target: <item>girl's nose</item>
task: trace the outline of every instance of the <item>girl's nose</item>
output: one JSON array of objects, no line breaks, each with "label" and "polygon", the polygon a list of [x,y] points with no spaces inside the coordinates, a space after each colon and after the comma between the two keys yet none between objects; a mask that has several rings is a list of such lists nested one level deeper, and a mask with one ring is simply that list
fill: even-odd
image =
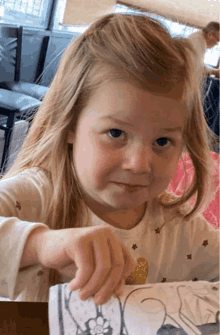
[{"label": "girl's nose", "polygon": [[127,150],[124,157],[123,168],[127,170],[131,170],[134,173],[140,174],[144,173],[148,173],[151,171],[152,163],[152,156],[153,154],[151,149],[146,147],[147,146],[140,145],[138,146],[134,146],[134,147]]}]

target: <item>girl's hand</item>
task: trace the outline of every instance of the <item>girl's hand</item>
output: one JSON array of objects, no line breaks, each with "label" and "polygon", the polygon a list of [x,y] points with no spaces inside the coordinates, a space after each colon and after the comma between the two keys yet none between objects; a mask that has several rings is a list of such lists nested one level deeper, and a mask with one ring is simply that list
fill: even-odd
[{"label": "girl's hand", "polygon": [[75,277],[70,283],[70,288],[73,290],[81,289],[80,293],[80,297],[83,301],[93,296],[96,304],[102,304],[107,302],[114,293],[119,293],[126,278],[135,268],[135,263],[128,250],[113,231],[107,227],[89,227],[87,228],[79,228],[56,230],[46,230],[39,232],[36,242],[37,248],[37,258],[39,263],[46,267],[57,269],[62,274],[69,277],[74,277],[75,267],[77,267],[77,271]]}]

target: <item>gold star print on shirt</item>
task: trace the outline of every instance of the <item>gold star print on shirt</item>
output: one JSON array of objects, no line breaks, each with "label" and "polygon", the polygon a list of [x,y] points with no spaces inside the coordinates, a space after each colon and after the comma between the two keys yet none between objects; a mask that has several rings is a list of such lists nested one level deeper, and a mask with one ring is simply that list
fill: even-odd
[{"label": "gold star print on shirt", "polygon": [[145,284],[147,278],[148,272],[148,263],[146,259],[142,257],[137,260],[137,264],[135,269],[126,279],[125,284],[128,285],[138,285]]}]

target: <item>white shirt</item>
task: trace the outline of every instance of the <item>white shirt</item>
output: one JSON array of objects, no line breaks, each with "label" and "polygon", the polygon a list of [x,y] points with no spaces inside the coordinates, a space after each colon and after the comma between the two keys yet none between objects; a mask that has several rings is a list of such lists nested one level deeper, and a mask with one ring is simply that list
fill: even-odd
[{"label": "white shirt", "polygon": [[201,76],[204,70],[204,61],[205,53],[207,48],[207,44],[204,36],[202,30],[199,30],[195,32],[188,36],[188,38],[193,48],[196,53],[194,57],[193,58],[194,66],[197,70],[200,76]]},{"label": "white shirt", "polygon": [[[215,281],[219,280],[219,230],[215,229],[206,221],[202,215],[198,215],[188,222],[179,217],[169,220],[172,210],[163,210],[155,199],[148,204],[146,212],[140,223],[135,227],[129,230],[115,228],[101,220],[94,213],[90,212],[90,226],[107,225],[119,236],[137,263],[136,271],[128,278],[127,284],[138,284],[164,282],[199,280]],[[52,197],[53,192],[50,180],[45,172],[39,168],[32,168],[17,176],[4,180],[0,180],[0,258],[1,262],[0,283],[0,296],[6,296],[13,300],[28,301],[48,301],[49,286],[48,281],[49,269],[43,269],[41,265],[31,266],[19,271],[19,267],[25,243],[31,231],[39,226],[45,226],[43,213],[44,207]],[[186,204],[179,211],[186,212],[190,207]],[[64,282],[72,279],[63,278]]]}]

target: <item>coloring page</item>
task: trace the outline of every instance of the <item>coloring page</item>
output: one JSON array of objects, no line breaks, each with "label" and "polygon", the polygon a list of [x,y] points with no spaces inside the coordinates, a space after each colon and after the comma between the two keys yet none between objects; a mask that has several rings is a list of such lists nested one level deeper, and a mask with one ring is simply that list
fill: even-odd
[{"label": "coloring page", "polygon": [[79,291],[70,291],[68,283],[54,286],[50,288],[49,299],[49,318],[50,334],[57,335],[152,335],[178,334],[179,335],[220,334],[220,311],[219,282],[214,283],[203,281],[193,282],[188,282],[162,283],[157,284],[135,285],[126,285],[122,296],[114,296],[105,304],[100,306],[95,304],[92,298],[83,301],[78,297]]}]

